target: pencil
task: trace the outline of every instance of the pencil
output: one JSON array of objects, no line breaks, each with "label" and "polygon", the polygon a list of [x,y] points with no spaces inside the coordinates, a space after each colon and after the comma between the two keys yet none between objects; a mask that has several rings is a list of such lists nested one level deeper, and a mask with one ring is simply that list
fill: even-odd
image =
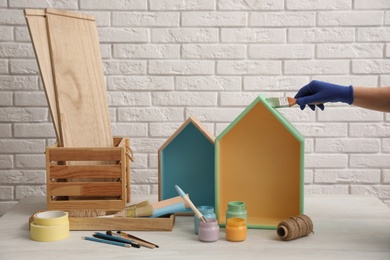
[{"label": "pencil", "polygon": [[114,241],[106,240],[90,237],[82,237],[82,239],[95,242],[103,243],[113,245],[124,247],[130,248],[132,246],[129,244],[123,243]]}]

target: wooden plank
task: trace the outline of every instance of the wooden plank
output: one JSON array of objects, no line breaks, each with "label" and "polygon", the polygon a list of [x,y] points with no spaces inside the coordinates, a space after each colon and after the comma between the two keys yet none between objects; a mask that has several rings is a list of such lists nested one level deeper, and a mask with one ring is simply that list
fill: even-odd
[{"label": "wooden plank", "polygon": [[46,19],[49,35],[49,44],[51,52],[51,60],[52,64],[58,109],[60,113],[59,119],[60,125],[60,134],[64,147],[113,147],[113,141],[107,100],[106,89],[103,73],[103,67],[96,25],[94,21],[76,18],[77,14],[69,15],[71,12],[56,11],[49,8],[46,12]]},{"label": "wooden plank", "polygon": [[114,148],[67,148],[64,147],[60,148],[47,148],[46,151],[49,161],[117,161],[121,160],[121,149],[113,147]]},{"label": "wooden plank", "polygon": [[51,65],[50,52],[49,45],[45,14],[44,10],[36,9],[24,9],[25,16],[29,31],[32,42],[33,47],[40,72],[49,108],[53,122],[57,138],[60,145],[62,143],[60,138],[58,114],[56,102],[55,92],[52,69]]},{"label": "wooden plank", "polygon": [[51,14],[63,16],[73,18],[82,19],[91,21],[95,21],[95,17],[92,15],[70,11],[61,9],[46,8],[45,11],[46,14]]},{"label": "wooden plank", "polygon": [[64,179],[83,178],[121,178],[121,167],[123,166],[119,165],[103,165],[96,167],[95,165],[91,166],[78,166],[74,165],[70,166],[64,165],[56,165],[50,166],[50,175],[51,179],[59,179],[66,178]]},{"label": "wooden plank", "polygon": [[104,196],[122,196],[122,182],[95,182],[91,183],[91,182],[86,183],[80,182],[58,182],[56,183],[51,183],[49,187],[50,188],[49,192],[50,196],[97,196],[95,197]]},{"label": "wooden plank", "polygon": [[124,197],[120,199],[114,200],[115,199],[95,200],[69,200],[71,201],[66,200],[60,201],[62,200],[54,200],[48,196],[50,203],[46,205],[48,205],[48,209],[53,210],[80,210],[99,209],[103,209],[107,211],[119,211],[124,209],[125,205]]},{"label": "wooden plank", "polygon": [[25,15],[32,16],[45,16],[45,10],[41,9],[25,9],[24,12]]}]

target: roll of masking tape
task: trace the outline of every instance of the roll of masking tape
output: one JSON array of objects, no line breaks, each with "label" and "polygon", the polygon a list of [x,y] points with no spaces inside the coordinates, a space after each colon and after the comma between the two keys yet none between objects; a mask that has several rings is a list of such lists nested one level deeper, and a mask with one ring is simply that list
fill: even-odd
[{"label": "roll of masking tape", "polygon": [[45,212],[41,212],[34,215],[34,221],[30,223],[30,235],[31,239],[36,241],[43,242],[49,242],[61,240],[67,238],[69,235],[69,224],[68,215],[66,212],[58,211],[47,211]]},{"label": "roll of masking tape", "polygon": [[58,225],[68,221],[68,213],[63,211],[45,211],[37,213],[34,216],[34,222],[36,225],[49,226]]}]

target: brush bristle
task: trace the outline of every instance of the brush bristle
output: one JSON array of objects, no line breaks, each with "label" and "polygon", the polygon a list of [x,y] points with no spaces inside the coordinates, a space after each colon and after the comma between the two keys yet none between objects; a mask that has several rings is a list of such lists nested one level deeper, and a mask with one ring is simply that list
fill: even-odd
[{"label": "brush bristle", "polygon": [[266,98],[266,101],[271,107],[276,108],[290,107],[296,104],[296,99],[289,97],[282,97],[278,98],[276,97],[272,97],[270,98]]},{"label": "brush bristle", "polygon": [[104,210],[97,210],[91,209],[89,210],[71,210],[68,212],[68,216],[71,217],[83,218],[84,217],[93,217],[104,216],[106,215],[106,211]]},{"label": "brush bristle", "polygon": [[152,216],[154,211],[152,205],[147,205],[140,208],[137,208],[136,211],[136,217],[141,217]]},{"label": "brush bristle", "polygon": [[133,218],[136,217],[141,217],[152,216],[154,211],[152,205],[145,205],[147,206],[132,208],[130,209],[125,211],[125,217]]},{"label": "brush bristle", "polygon": [[266,98],[266,101],[271,107],[275,107],[279,104],[278,99],[279,98]]},{"label": "brush bristle", "polygon": [[271,98],[267,98],[266,100],[268,104],[272,107],[276,108],[283,107],[287,107],[289,106],[287,98],[282,98],[284,97],[280,98],[273,97]]},{"label": "brush bristle", "polygon": [[147,200],[136,204],[130,205],[125,207],[125,209],[119,212],[114,215],[116,217],[133,217],[137,216],[135,214],[136,209],[139,208],[149,205],[150,205],[150,202]]}]

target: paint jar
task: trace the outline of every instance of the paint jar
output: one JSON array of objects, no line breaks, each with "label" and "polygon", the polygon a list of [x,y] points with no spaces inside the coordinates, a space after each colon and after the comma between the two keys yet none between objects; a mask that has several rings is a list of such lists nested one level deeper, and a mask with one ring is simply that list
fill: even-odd
[{"label": "paint jar", "polygon": [[205,242],[214,242],[218,240],[219,238],[219,228],[220,230],[217,220],[214,218],[206,218],[207,222],[200,221],[199,223],[198,232],[198,237],[200,241]]},{"label": "paint jar", "polygon": [[231,201],[229,202],[228,203],[228,208],[226,212],[226,223],[229,218],[242,218],[246,221],[244,222],[247,223],[247,211],[245,203],[240,201]]},{"label": "paint jar", "polygon": [[[214,212],[214,207],[210,206],[200,206],[196,208],[202,213],[202,214],[206,219],[208,218],[212,219],[216,219],[216,216]],[[200,220],[195,214],[194,217],[194,230],[195,234],[198,234],[198,229]]]},{"label": "paint jar", "polygon": [[236,242],[240,242],[245,240],[247,236],[247,229],[245,220],[242,218],[230,218],[227,220],[226,231],[226,239],[229,241]]}]

